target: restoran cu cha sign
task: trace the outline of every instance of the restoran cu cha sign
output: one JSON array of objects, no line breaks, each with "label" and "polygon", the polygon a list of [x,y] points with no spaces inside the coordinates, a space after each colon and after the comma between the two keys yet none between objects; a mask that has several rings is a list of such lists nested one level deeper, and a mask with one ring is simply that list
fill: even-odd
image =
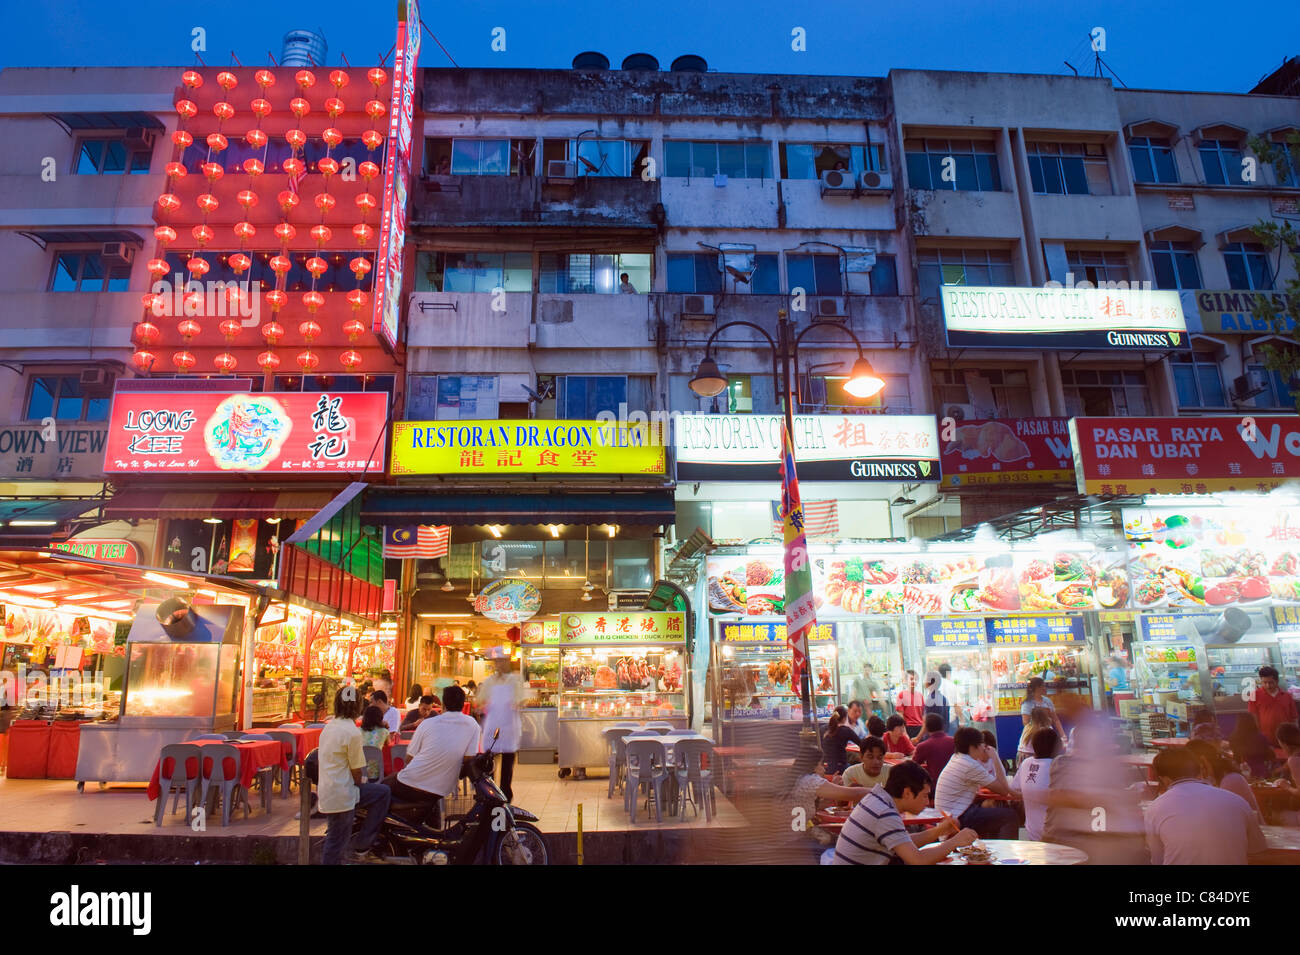
[{"label": "restoran cu cha sign", "polygon": [[975,287],[943,285],[940,290],[949,347],[1053,348],[1162,350],[1186,346],[1186,327],[1179,295],[1176,291],[1133,289]]}]

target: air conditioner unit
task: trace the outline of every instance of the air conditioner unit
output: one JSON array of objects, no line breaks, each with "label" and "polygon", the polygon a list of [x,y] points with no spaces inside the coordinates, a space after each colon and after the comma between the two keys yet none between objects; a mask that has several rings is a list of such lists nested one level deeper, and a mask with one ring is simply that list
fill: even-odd
[{"label": "air conditioner unit", "polygon": [[859,181],[861,189],[865,191],[871,191],[888,192],[892,191],[892,177],[888,173],[876,171],[865,171],[859,174]]},{"label": "air conditioner unit", "polygon": [[133,263],[136,251],[134,247],[122,242],[108,242],[103,244],[101,251],[101,258],[110,265],[129,265]]},{"label": "air conditioner unit", "polygon": [[812,301],[812,317],[814,321],[843,321],[847,316],[847,301],[841,297],[823,297],[815,297]]},{"label": "air conditioner unit", "polygon": [[548,182],[559,183],[575,183],[577,176],[576,162],[564,160],[548,160],[546,167],[546,178]]},{"label": "air conditioner unit", "polygon": [[821,185],[821,195],[854,195],[857,190],[857,184],[855,176],[851,171],[843,170],[830,170],[822,173],[820,177]]},{"label": "air conditioner unit", "polygon": [[1250,370],[1234,379],[1232,389],[1234,400],[1243,401],[1261,394],[1267,390],[1267,383],[1263,372],[1256,370]]},{"label": "air conditioner unit", "polygon": [[111,372],[102,368],[82,369],[80,376],[80,384],[84,393],[92,397],[104,397],[112,394],[115,377]]},{"label": "air conditioner unit", "polygon": [[152,151],[157,135],[155,130],[143,127],[135,127],[126,129],[124,140],[124,147],[129,151]]},{"label": "air conditioner unit", "polygon": [[644,608],[649,599],[650,591],[646,590],[622,590],[608,592],[608,606],[610,611],[621,610],[636,610]]},{"label": "air conditioner unit", "polygon": [[680,317],[685,320],[698,320],[713,321],[716,317],[716,309],[714,297],[710,295],[683,295]]},{"label": "air conditioner unit", "polygon": [[978,420],[978,415],[975,406],[971,404],[951,403],[943,406],[943,412],[941,417],[950,417],[958,421],[963,421]]}]

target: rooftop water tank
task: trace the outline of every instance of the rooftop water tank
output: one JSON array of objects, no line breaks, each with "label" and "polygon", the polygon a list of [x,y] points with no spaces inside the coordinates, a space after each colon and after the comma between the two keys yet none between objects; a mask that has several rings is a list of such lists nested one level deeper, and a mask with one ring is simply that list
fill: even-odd
[{"label": "rooftop water tank", "polygon": [[702,57],[695,55],[688,54],[680,56],[673,60],[670,68],[672,72],[695,72],[702,73],[707,72],[707,63]]},{"label": "rooftop water tank", "polygon": [[587,51],[574,56],[572,63],[572,69],[591,69],[604,70],[609,68],[609,59],[604,54],[593,51]]},{"label": "rooftop water tank", "polygon": [[635,53],[628,56],[622,61],[622,70],[636,70],[659,71],[659,62],[654,56],[646,53]]},{"label": "rooftop water tank", "polygon": [[291,30],[284,35],[280,65],[288,67],[305,67],[326,65],[327,43],[323,34],[309,30]]}]

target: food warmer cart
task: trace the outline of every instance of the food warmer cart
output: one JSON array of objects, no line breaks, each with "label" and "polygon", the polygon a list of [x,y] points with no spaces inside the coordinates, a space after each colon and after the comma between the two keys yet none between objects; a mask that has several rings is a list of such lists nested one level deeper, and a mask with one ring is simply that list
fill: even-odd
[{"label": "food warmer cart", "polygon": [[1218,614],[1196,613],[1142,613],[1138,621],[1139,640],[1133,646],[1134,674],[1140,698],[1120,704],[1121,716],[1133,720],[1142,718],[1144,714],[1161,713],[1171,720],[1177,735],[1187,735],[1194,711],[1204,706],[1208,696],[1205,664],[1206,656],[1202,633],[1212,629]]},{"label": "food warmer cart", "polygon": [[519,754],[519,762],[549,764],[555,761],[558,751],[557,706],[560,684],[559,618],[532,620],[521,625],[521,674],[529,689],[529,696],[521,710],[522,732]]},{"label": "food warmer cart", "polygon": [[938,618],[927,617],[921,620],[924,646],[924,670],[919,688],[929,701],[929,693],[924,685],[925,677],[945,663],[952,668],[948,678],[956,688],[958,705],[962,713],[952,713],[953,722],[973,726],[982,730],[992,730],[992,680],[984,617]]},{"label": "food warmer cart", "polygon": [[[86,782],[148,782],[162,745],[186,741],[205,733],[233,730],[236,720],[244,617],[244,608],[231,605],[195,605],[182,617],[172,622],[171,613],[184,602],[174,598],[163,603],[142,606],[136,615],[126,643],[126,675],[119,718],[82,726],[76,776],[80,790]],[[165,626],[156,614],[170,621]]]},{"label": "food warmer cart", "polygon": [[[1014,759],[1024,727],[1021,711],[1029,680],[1038,676],[1046,681],[1047,696],[1057,705],[1061,696],[1071,694],[1082,696],[1090,706],[1098,706],[1096,679],[1098,668],[1094,650],[1087,641],[1084,620],[1078,615],[1026,616],[986,618],[990,660],[995,694],[995,722],[999,756]],[[1069,720],[1058,713],[1065,725]]]},{"label": "food warmer cart", "polygon": [[[1274,666],[1282,674],[1279,639],[1274,629],[1274,622],[1278,615],[1284,620],[1295,613],[1296,607],[1248,610],[1243,608],[1230,608],[1217,620],[1211,619],[1213,626],[1205,636],[1207,682],[1216,720],[1227,737],[1234,730],[1237,716],[1248,711],[1245,691],[1257,682],[1257,670],[1263,666]],[[1287,683],[1284,677],[1281,682],[1284,689]]]},{"label": "food warmer cart", "polygon": [[587,768],[608,766],[608,747],[601,731],[623,721],[663,721],[684,729],[689,725],[689,704],[685,682],[689,667],[686,614],[679,612],[613,611],[561,614],[559,639],[561,682],[557,722],[560,777],[565,777],[573,770],[580,779]]}]

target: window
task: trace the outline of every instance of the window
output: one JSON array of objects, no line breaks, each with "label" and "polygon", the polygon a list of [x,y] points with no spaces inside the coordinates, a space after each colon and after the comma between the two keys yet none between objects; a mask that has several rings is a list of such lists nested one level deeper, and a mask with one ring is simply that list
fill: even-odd
[{"label": "window", "polygon": [[[259,282],[263,290],[276,288],[278,277],[270,266],[270,259],[279,253],[268,251],[250,251],[251,266],[241,274],[236,274],[229,265],[229,258],[233,251],[204,250],[200,256],[210,264],[210,270],[204,278],[210,282]],[[373,253],[327,252],[321,256],[328,267],[315,282],[315,289],[324,292],[346,292],[358,288],[369,290],[373,283],[373,269],[367,272],[359,282],[350,267],[351,260],[359,255],[373,262]],[[305,291],[313,288],[312,274],[306,269],[306,262],[316,254],[312,252],[291,252],[286,254],[291,262],[291,268],[285,275],[285,290],[291,292]],[[187,253],[168,252],[165,256],[170,268],[166,281],[174,281],[175,273],[180,273],[188,279],[186,264],[191,256]]]},{"label": "window", "polygon": [[544,398],[535,417],[576,420],[594,420],[604,410],[616,415],[624,414],[629,410],[643,410],[649,413],[655,406],[652,376],[566,376],[538,375],[536,391]]},{"label": "window", "polygon": [[607,294],[618,292],[621,274],[627,273],[631,285],[639,292],[648,292],[651,287],[651,255],[646,253],[542,253],[539,258],[539,291],[543,293],[572,294],[592,293]]},{"label": "window", "polygon": [[1273,275],[1264,246],[1257,243],[1238,243],[1225,245],[1223,251],[1224,260],[1228,275],[1230,288],[1235,289],[1269,290],[1273,288]]},{"label": "window", "polygon": [[543,148],[543,162],[555,160],[575,162],[577,175],[583,177],[639,178],[643,169],[643,161],[649,154],[649,141],[580,139],[566,140],[546,139]]},{"label": "window", "polygon": [[[904,146],[910,186],[915,189],[947,189],[961,191],[1001,191],[1001,185],[995,143],[991,140],[916,139],[905,139]],[[947,167],[952,171],[945,177],[945,161],[950,156],[954,162]]]},{"label": "window", "polygon": [[1169,140],[1143,137],[1134,137],[1129,139],[1129,151],[1133,166],[1135,179],[1138,183],[1179,183],[1177,167]]},{"label": "window", "polygon": [[844,288],[840,256],[836,254],[787,254],[786,259],[788,286],[792,293],[795,288],[801,288],[809,295],[842,295]]},{"label": "window", "polygon": [[1142,416],[1151,414],[1151,406],[1144,372],[1137,371],[1073,369],[1063,368],[1061,372],[1067,416]]},{"label": "window", "polygon": [[1198,147],[1207,184],[1245,185],[1242,149],[1239,144],[1227,141],[1210,139],[1201,141]]},{"label": "window", "polygon": [[1131,275],[1126,254],[1121,252],[1107,251],[1088,251],[1067,249],[1067,269],[1073,274],[1075,283],[1086,281],[1098,287],[1105,282],[1129,282]]},{"label": "window", "polygon": [[942,413],[952,404],[974,405],[977,414],[997,418],[1028,417],[1033,416],[1033,404],[1028,372],[1024,370],[980,369],[949,368],[933,370],[932,375],[936,408]]},{"label": "window", "polygon": [[718,267],[718,255],[714,253],[668,253],[667,258],[667,291],[679,293],[719,294],[722,290],[722,277]]},{"label": "window", "polygon": [[1295,401],[1291,387],[1280,372],[1269,370],[1264,364],[1252,363],[1246,365],[1246,370],[1255,372],[1262,376],[1266,385],[1265,391],[1253,399],[1253,407],[1273,409],[1283,408],[1289,411],[1295,408]]},{"label": "window", "polygon": [[67,375],[48,375],[36,376],[30,379],[26,416],[30,420],[42,420],[51,416],[57,421],[86,421],[90,422],[107,421],[112,397],[91,397],[84,394],[79,374]]},{"label": "window", "polygon": [[724,398],[727,403],[726,414],[753,413],[753,395],[750,375],[728,375],[728,387],[719,397]]},{"label": "window", "polygon": [[771,149],[768,143],[695,141],[665,141],[665,177],[711,179],[718,174],[737,179],[749,178],[772,179]]},{"label": "window", "polygon": [[1104,145],[1097,143],[1031,143],[1027,146],[1032,189],[1035,194],[1110,195],[1112,191]]},{"label": "window", "polygon": [[904,376],[883,376],[886,388],[871,398],[858,398],[847,393],[843,388],[849,376],[842,371],[838,373],[803,375],[800,409],[802,413],[818,413],[832,411],[843,413],[911,413],[910,401],[909,380]]},{"label": "window", "polygon": [[[408,376],[405,410],[405,420],[496,419],[501,413],[499,378],[494,375],[421,375],[413,374]],[[518,417],[524,418],[528,416],[526,411]]]},{"label": "window", "polygon": [[876,296],[898,296],[898,291],[897,273],[895,255],[877,255],[875,263],[870,273],[871,295]]},{"label": "window", "polygon": [[1203,287],[1195,251],[1189,242],[1154,241],[1150,244],[1152,265],[1158,288],[1171,290],[1198,289]]},{"label": "window", "polygon": [[490,293],[499,287],[508,292],[532,292],[532,258],[530,253],[456,252],[421,252],[418,257],[415,278],[415,291]]},{"label": "window", "polygon": [[527,176],[533,173],[535,141],[528,140],[452,138],[438,138],[430,137],[425,139],[424,173],[439,175],[496,176]]},{"label": "window", "polygon": [[79,144],[75,173],[79,175],[96,175],[148,174],[150,168],[151,150],[127,150],[124,139],[116,138],[100,139],[82,139]]},{"label": "window", "polygon": [[1274,143],[1282,154],[1281,161],[1285,168],[1284,174],[1278,177],[1279,184],[1294,187],[1300,186],[1300,144],[1295,144],[1283,142]]},{"label": "window", "polygon": [[128,290],[131,267],[126,265],[110,265],[104,261],[99,252],[60,252],[56,254],[53,274],[51,278],[49,289],[55,292],[124,292]]},{"label": "window", "polygon": [[859,145],[818,143],[784,143],[780,148],[782,179],[817,179],[825,172],[840,169],[856,172],[886,170],[884,146],[880,144]]},{"label": "window", "polygon": [[[210,161],[222,164],[226,172],[242,174],[244,159],[255,158],[263,162],[267,174],[282,173],[282,162],[295,153],[288,143],[274,138],[264,147],[254,147],[241,138],[231,137],[227,148],[219,153],[210,153],[205,149],[186,149],[183,163],[188,173],[201,174],[201,164]],[[382,147],[378,150],[369,150],[359,138],[344,140],[332,147],[319,138],[309,138],[298,154],[306,164],[307,173],[317,173],[319,160],[328,155],[342,163],[350,157],[356,165],[368,160],[382,166],[384,153]]]},{"label": "window", "polygon": [[944,284],[976,286],[1012,286],[1015,282],[1009,252],[981,250],[938,249],[918,251],[918,276],[920,284],[919,294],[937,299],[939,286]]},{"label": "window", "polygon": [[324,375],[285,375],[275,376],[272,385],[272,390],[278,392],[382,392],[392,395],[395,384],[395,375],[356,375],[328,374]]},{"label": "window", "polygon": [[1206,351],[1196,351],[1189,353],[1177,353],[1170,360],[1180,408],[1224,408],[1229,406],[1218,363],[1213,353]]}]

